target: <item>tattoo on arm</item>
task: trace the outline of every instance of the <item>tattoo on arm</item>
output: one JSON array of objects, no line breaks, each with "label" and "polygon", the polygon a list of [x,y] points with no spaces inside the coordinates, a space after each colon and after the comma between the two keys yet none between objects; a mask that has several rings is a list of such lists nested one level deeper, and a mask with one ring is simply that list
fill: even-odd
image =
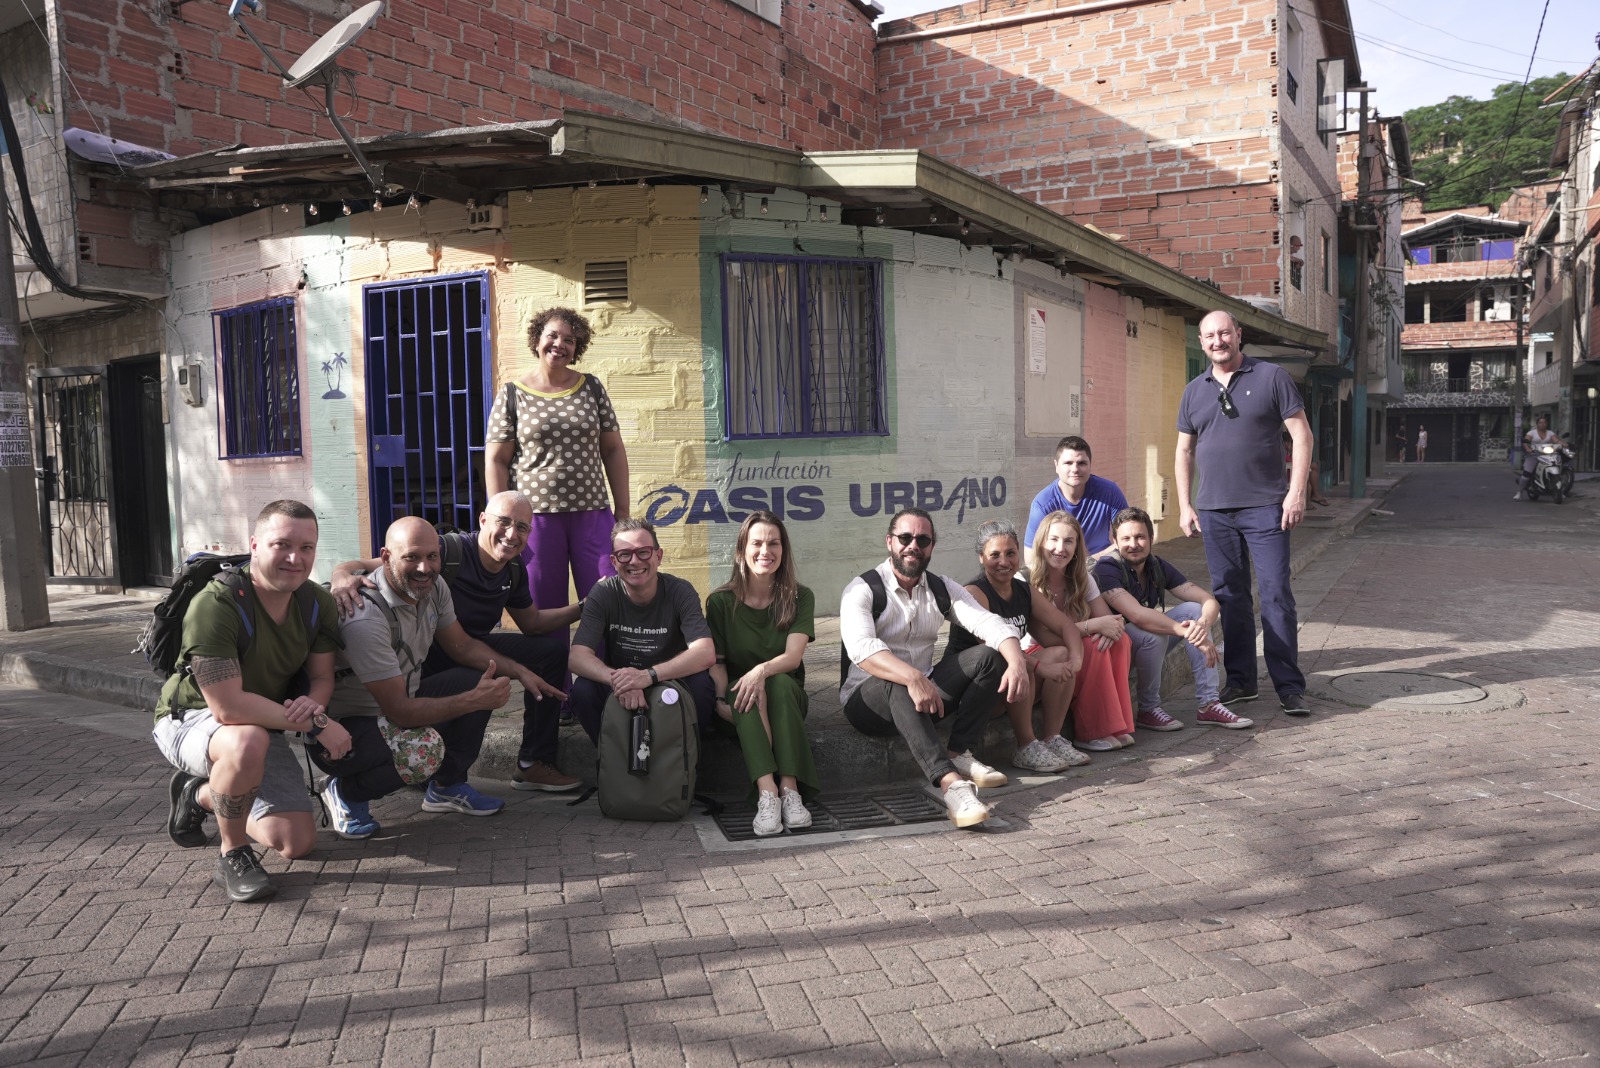
[{"label": "tattoo on arm", "polygon": [[248,817],[258,793],[259,786],[240,794],[225,794],[212,790],[212,800],[215,813],[218,819],[236,819]]},{"label": "tattoo on arm", "polygon": [[191,672],[197,684],[202,688],[224,682],[234,678],[242,677],[241,669],[238,661],[230,658],[206,657],[196,656],[190,664]]}]

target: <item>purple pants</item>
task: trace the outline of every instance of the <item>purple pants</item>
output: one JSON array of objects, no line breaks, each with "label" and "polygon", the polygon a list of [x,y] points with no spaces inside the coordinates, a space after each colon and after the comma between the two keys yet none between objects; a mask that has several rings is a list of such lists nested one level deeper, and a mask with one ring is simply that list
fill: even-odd
[{"label": "purple pants", "polygon": [[[610,508],[577,512],[535,513],[532,518],[531,531],[521,559],[525,566],[534,603],[539,609],[559,608],[568,605],[569,574],[580,599],[585,597],[599,579],[616,574],[610,559],[612,528],[616,520]],[[563,630],[553,634],[566,645],[571,632]],[[559,687],[564,691],[570,690],[570,676],[564,674]]]}]

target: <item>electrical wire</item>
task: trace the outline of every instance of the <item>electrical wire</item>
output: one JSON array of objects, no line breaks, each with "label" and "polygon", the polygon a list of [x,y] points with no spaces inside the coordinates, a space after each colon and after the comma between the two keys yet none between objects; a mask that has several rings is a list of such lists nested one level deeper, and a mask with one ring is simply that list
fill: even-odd
[{"label": "electrical wire", "polygon": [[[1514,55],[1520,58],[1522,54],[1520,50],[1509,49],[1504,46],[1462,37],[1446,29],[1423,22],[1398,9],[1376,0],[1365,0],[1370,4],[1383,9],[1405,20],[1432,32],[1439,33],[1464,43]],[[1582,61],[1576,60],[1556,59],[1547,56],[1543,59],[1549,62],[1568,65],[1575,65]]]}]

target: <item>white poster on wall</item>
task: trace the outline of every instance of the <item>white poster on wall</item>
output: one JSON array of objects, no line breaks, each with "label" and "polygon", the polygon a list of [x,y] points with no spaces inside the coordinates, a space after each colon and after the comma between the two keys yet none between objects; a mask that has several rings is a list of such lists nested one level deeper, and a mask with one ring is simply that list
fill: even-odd
[{"label": "white poster on wall", "polygon": [[1031,437],[1057,438],[1082,432],[1083,382],[1083,312],[1081,307],[1054,301],[1030,293],[1025,298],[1025,337],[1027,372],[1024,382],[1024,433]]}]

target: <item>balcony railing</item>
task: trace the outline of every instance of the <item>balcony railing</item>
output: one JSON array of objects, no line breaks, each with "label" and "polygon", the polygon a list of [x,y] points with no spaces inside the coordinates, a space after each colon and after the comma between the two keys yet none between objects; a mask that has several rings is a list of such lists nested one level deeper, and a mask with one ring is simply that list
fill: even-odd
[{"label": "balcony railing", "polygon": [[1419,377],[1407,376],[1405,385],[1407,393],[1446,393],[1503,392],[1509,389],[1509,379],[1487,378],[1475,385],[1473,379],[1437,376],[1425,376]]}]

